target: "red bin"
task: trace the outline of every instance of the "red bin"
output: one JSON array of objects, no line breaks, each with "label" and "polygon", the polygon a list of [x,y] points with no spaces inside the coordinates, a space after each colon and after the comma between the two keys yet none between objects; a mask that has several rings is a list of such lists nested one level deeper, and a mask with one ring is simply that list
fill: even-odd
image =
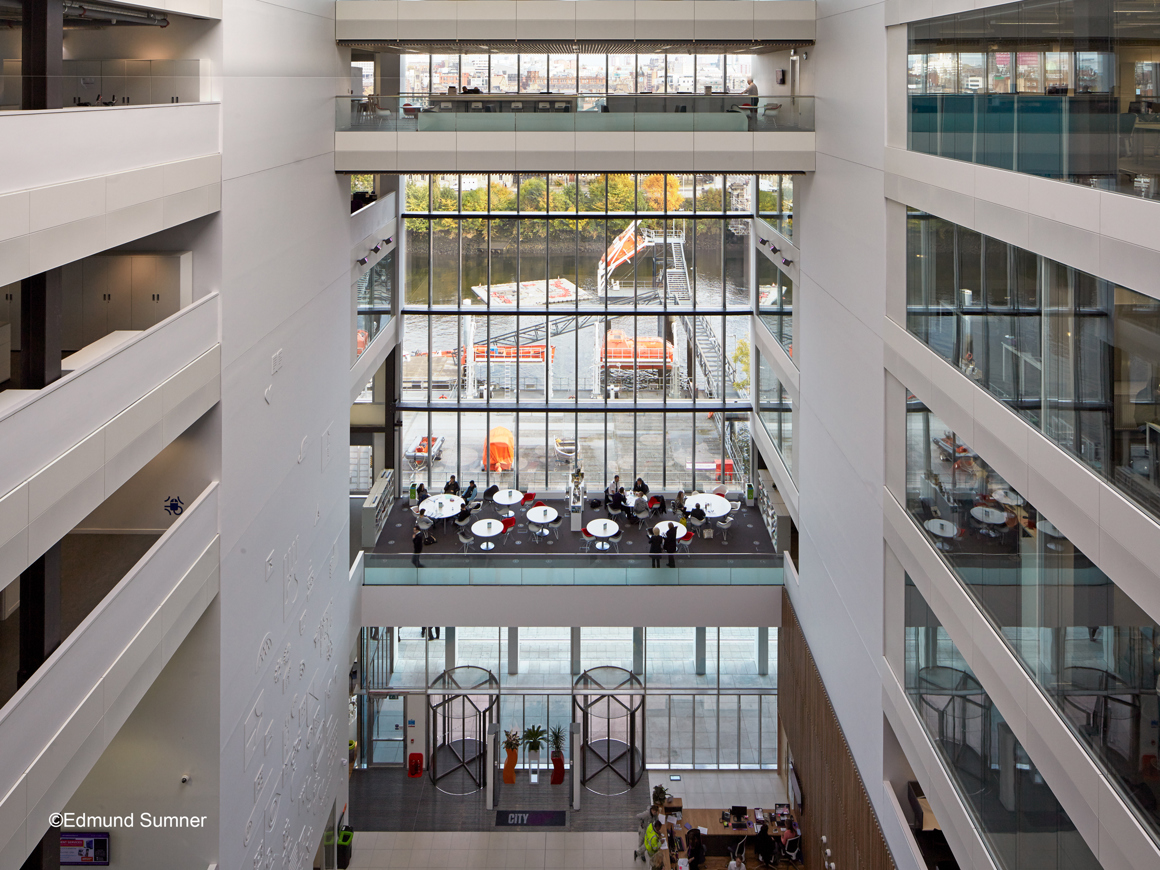
[{"label": "red bin", "polygon": [[409,753],[408,766],[408,777],[413,778],[418,778],[422,776],[423,772],[423,753]]}]

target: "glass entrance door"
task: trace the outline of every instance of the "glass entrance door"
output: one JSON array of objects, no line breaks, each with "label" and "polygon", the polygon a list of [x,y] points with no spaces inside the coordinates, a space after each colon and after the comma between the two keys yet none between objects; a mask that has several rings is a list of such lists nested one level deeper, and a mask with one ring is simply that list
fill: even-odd
[{"label": "glass entrance door", "polygon": [[404,694],[394,695],[373,695],[368,698],[369,720],[367,724],[369,737],[367,759],[367,765],[402,765],[405,761],[405,745]]}]

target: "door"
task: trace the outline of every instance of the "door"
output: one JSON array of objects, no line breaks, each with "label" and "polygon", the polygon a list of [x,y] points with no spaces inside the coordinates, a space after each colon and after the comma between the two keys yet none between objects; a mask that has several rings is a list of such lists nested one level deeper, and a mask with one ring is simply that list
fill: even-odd
[{"label": "door", "polygon": [[11,349],[17,352],[20,348],[20,296],[21,286],[20,282],[17,282],[0,287],[0,323],[6,322],[10,324],[10,331]]},{"label": "door", "polygon": [[137,258],[126,256],[109,256],[101,259],[107,260],[107,300],[108,304],[106,329],[103,335],[113,331],[132,329],[132,262]]},{"label": "door", "polygon": [[81,305],[82,313],[80,345],[87,346],[108,333],[109,288],[109,257],[92,257],[84,260],[82,266],[82,282]]},{"label": "door", "polygon": [[368,748],[367,765],[402,765],[405,761],[406,743],[406,730],[404,716],[404,694],[374,695],[369,698]]}]

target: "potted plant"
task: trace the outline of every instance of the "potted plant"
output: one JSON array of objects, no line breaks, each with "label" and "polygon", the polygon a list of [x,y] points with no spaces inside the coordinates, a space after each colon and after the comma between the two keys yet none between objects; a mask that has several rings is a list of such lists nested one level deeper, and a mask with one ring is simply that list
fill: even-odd
[{"label": "potted plant", "polygon": [[540,760],[540,753],[543,743],[546,742],[547,736],[544,728],[539,725],[533,725],[524,730],[522,741],[526,748],[528,761],[538,769]]},{"label": "potted plant", "polygon": [[566,740],[566,734],[562,725],[550,727],[548,735],[548,741],[553,770],[551,776],[550,783],[554,785],[563,783],[565,773],[563,752]]},{"label": "potted plant", "polygon": [[657,785],[652,790],[652,802],[663,810],[671,794],[663,785]]},{"label": "potted plant", "polygon": [[506,752],[506,758],[503,769],[502,781],[506,784],[515,784],[515,767],[518,760],[518,751],[521,744],[520,732],[515,728],[504,732],[503,747]]}]

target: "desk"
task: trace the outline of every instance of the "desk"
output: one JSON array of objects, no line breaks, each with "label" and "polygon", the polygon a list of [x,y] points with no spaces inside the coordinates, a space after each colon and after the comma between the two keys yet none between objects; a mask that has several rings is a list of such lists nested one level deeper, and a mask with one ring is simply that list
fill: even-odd
[{"label": "desk", "polygon": [[[708,831],[702,835],[702,842],[706,848],[705,870],[725,870],[729,862],[728,853],[742,838],[755,836],[760,827],[756,820],[755,808],[749,808],[747,830],[737,831],[722,826],[720,815],[728,809],[683,809],[681,821],[674,823],[666,819],[664,830],[666,836],[671,831],[684,842],[688,831],[693,828],[702,827]],[[674,852],[662,848],[663,867],[676,870],[678,860],[687,856],[683,848]],[[769,832],[776,840],[781,832],[772,819],[773,810],[764,810],[765,821],[770,827]],[[753,869],[757,864],[752,848],[747,846],[746,855],[746,866]]]}]

